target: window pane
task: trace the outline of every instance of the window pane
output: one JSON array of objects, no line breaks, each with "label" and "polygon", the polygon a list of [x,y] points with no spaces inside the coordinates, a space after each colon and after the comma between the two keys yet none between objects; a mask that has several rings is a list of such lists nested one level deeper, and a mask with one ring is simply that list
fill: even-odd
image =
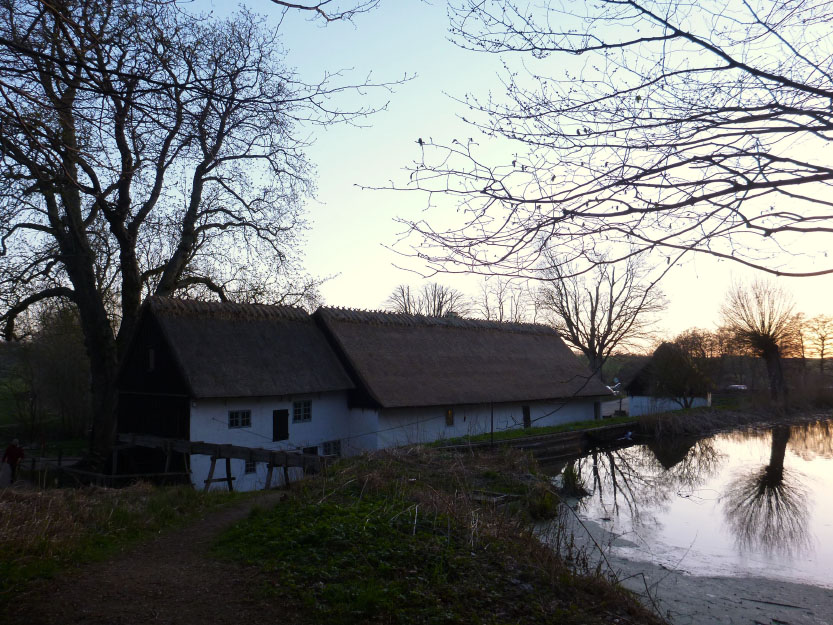
[{"label": "window pane", "polygon": [[228,416],[228,428],[251,427],[251,410],[235,410],[233,411],[229,411]]},{"label": "window pane", "polygon": [[303,401],[299,401],[293,402],[293,422],[311,421],[311,400],[305,400]]}]

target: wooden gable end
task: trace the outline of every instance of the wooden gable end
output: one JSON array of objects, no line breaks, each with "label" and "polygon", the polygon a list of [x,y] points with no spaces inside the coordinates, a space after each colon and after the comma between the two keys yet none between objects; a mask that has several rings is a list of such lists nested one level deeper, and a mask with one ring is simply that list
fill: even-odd
[{"label": "wooden gable end", "polygon": [[119,375],[118,385],[120,393],[141,394],[158,394],[187,397],[191,395],[191,391],[157,320],[146,309]]}]

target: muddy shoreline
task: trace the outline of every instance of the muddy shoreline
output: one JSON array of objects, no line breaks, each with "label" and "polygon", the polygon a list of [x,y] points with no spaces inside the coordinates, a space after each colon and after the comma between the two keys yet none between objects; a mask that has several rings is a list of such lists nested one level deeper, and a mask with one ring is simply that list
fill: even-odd
[{"label": "muddy shoreline", "polygon": [[616,547],[630,547],[634,544],[615,535],[594,521],[572,517],[568,527],[573,534],[576,546],[587,554],[589,566],[594,568],[598,565],[605,574],[611,575],[624,587],[638,595],[644,604],[675,625],[833,625],[833,589],[814,585],[790,582],[772,578],[749,576],[708,576],[691,574],[684,569],[684,562],[676,568],[641,560],[630,559],[617,555]]}]

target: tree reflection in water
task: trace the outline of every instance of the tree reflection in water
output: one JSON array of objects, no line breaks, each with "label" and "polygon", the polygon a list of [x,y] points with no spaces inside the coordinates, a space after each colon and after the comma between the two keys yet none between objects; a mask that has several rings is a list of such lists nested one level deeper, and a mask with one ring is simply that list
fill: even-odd
[{"label": "tree reflection in water", "polygon": [[790,426],[777,426],[772,431],[771,451],[769,464],[762,469],[758,469],[734,479],[728,484],[723,498],[725,519],[741,549],[757,549],[765,552],[798,554],[809,549],[812,543],[807,524],[809,508],[807,492],[798,481],[798,477],[784,468],[786,448],[791,436]]},{"label": "tree reflection in water", "polygon": [[689,439],[639,445],[617,450],[596,450],[575,462],[575,468],[589,494],[581,503],[585,508],[592,499],[597,499],[602,509],[608,516],[619,516],[625,509],[634,525],[645,524],[656,511],[665,507],[675,496],[688,496],[714,474],[721,458],[711,439]]}]

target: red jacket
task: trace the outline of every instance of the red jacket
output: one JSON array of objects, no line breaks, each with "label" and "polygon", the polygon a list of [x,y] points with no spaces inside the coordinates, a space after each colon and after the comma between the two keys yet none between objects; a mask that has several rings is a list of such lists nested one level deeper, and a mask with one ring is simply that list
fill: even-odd
[{"label": "red jacket", "polygon": [[13,467],[17,466],[24,457],[24,452],[22,448],[13,444],[8,446],[3,456],[2,461],[8,463]]}]

